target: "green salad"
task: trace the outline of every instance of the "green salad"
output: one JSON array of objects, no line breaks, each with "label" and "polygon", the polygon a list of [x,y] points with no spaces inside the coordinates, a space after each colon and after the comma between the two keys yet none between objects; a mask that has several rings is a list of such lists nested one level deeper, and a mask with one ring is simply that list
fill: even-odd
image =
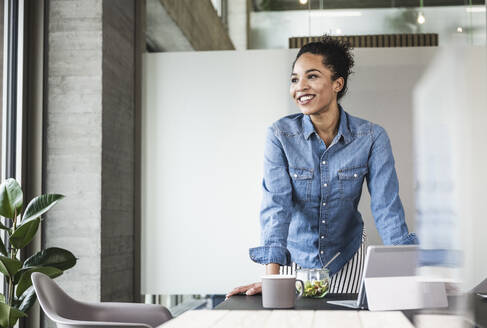
[{"label": "green salad", "polygon": [[[329,288],[329,284],[328,280],[318,280],[314,281],[307,281],[304,283],[304,287],[303,296],[306,297],[319,298],[323,298],[328,292]],[[301,286],[299,286],[299,289],[301,289]]]}]

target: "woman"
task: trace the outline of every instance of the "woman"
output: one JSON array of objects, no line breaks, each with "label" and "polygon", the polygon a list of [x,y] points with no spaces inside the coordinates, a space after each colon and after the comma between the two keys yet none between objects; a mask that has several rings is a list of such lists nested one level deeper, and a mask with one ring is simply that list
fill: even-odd
[{"label": "woman", "polygon": [[[398,183],[391,146],[387,133],[382,127],[362,119],[354,117],[345,112],[338,102],[346,94],[348,77],[354,62],[350,47],[345,43],[325,35],[321,41],[307,44],[301,48],[294,63],[291,78],[290,94],[303,114],[288,115],[274,123],[268,130],[265,150],[262,206],[260,215],[263,246],[250,249],[250,256],[253,261],[266,265],[266,274],[279,274],[281,267],[304,268],[321,268],[339,252],[339,256],[328,266],[332,278],[330,288],[331,293],[354,293],[358,291],[363,264],[364,248],[364,226],[361,215],[357,209],[365,178],[371,197],[371,207],[377,228],[384,244],[417,244],[416,235],[408,232],[398,191]],[[261,292],[261,282],[234,288],[226,297],[241,293],[253,295]]]}]

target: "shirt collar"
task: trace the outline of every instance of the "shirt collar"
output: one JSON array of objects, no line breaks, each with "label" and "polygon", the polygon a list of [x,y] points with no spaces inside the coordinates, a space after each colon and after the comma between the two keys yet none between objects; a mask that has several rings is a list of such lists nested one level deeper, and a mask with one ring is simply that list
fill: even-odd
[{"label": "shirt collar", "polygon": [[310,115],[304,115],[303,118],[302,122],[302,126],[304,137],[308,140],[311,135],[311,134],[315,133],[314,127],[309,116]]},{"label": "shirt collar", "polygon": [[[340,119],[338,131],[337,135],[340,137],[343,137],[345,142],[348,143],[351,141],[351,132],[349,128],[348,119],[348,115],[343,109],[340,104],[339,106],[338,104],[340,113]],[[310,136],[314,133],[316,133],[313,125],[309,115],[304,115],[302,125],[304,137],[308,140]]]}]

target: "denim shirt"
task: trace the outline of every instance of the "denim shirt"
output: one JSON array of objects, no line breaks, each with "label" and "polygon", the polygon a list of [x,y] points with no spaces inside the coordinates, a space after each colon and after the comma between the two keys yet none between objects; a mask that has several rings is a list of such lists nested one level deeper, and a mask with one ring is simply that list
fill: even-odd
[{"label": "denim shirt", "polygon": [[340,117],[338,133],[328,148],[316,132],[309,116],[301,114],[293,114],[280,119],[268,128],[264,158],[263,197],[260,216],[262,246],[249,249],[251,260],[261,264],[276,263],[289,266],[293,261],[304,268],[322,268],[338,251],[342,254],[328,266],[332,275],[337,272],[350,260],[361,245],[363,228],[363,219],[357,208],[360,200],[363,182],[365,178],[371,198],[371,208],[376,226],[384,244],[389,245],[418,243],[416,235],[408,232],[403,208],[399,195],[399,188],[390,141],[385,130],[380,126],[348,114],[340,106]]}]

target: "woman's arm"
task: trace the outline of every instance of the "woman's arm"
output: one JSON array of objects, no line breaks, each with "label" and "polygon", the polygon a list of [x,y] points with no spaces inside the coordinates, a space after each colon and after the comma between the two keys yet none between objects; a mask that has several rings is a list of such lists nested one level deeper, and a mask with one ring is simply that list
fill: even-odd
[{"label": "woman's arm", "polygon": [[266,274],[279,274],[280,269],[280,265],[276,263],[270,263],[266,265]]},{"label": "woman's arm", "polygon": [[404,210],[399,195],[399,186],[394,164],[394,159],[389,138],[385,130],[381,127],[375,125],[374,130],[374,138],[368,162],[367,184],[371,199],[371,208],[374,218],[376,226],[384,244],[388,245],[405,244],[417,244],[418,240],[414,233],[409,234],[405,219]]},{"label": "woman's arm", "polygon": [[282,265],[290,265],[291,261],[290,253],[287,249],[287,238],[291,219],[292,201],[292,187],[290,177],[288,171],[288,162],[282,145],[276,134],[274,127],[269,127],[267,131],[267,136],[265,145],[264,162],[264,176],[262,184],[262,202],[260,214],[261,234],[262,246],[249,249],[250,258],[257,263],[264,264],[274,263]]}]

